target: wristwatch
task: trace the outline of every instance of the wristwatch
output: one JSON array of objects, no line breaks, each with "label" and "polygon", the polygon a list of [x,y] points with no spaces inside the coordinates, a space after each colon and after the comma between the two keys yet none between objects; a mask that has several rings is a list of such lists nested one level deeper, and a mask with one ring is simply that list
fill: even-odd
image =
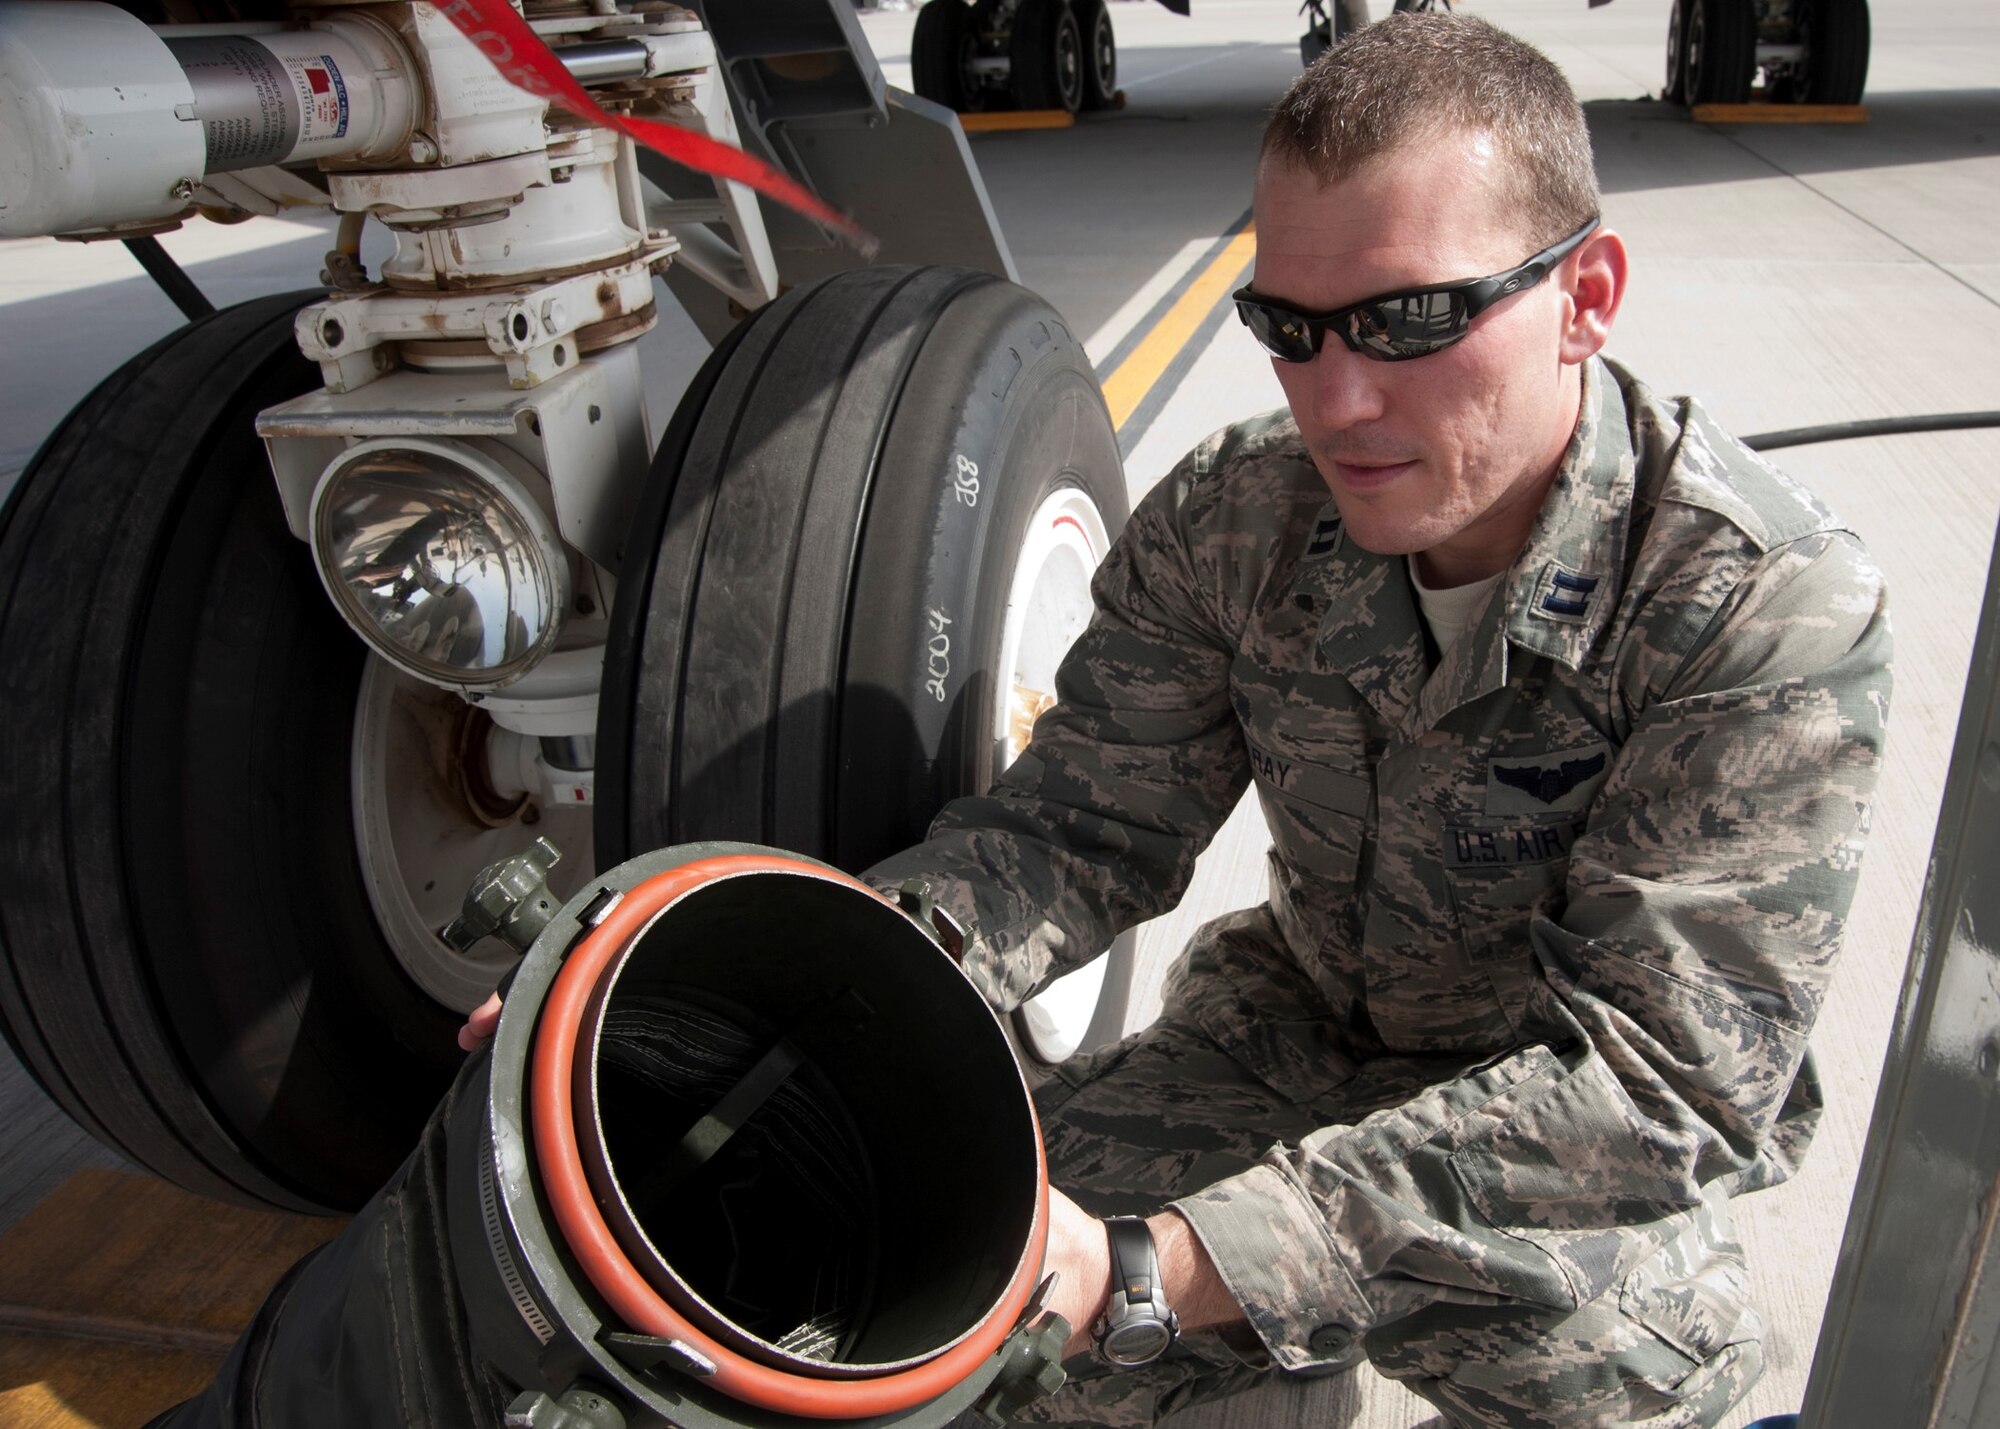
[{"label": "wristwatch", "polygon": [[1093,1344],[1098,1357],[1114,1368],[1136,1368],[1157,1360],[1179,1335],[1178,1319],[1166,1304],[1153,1237],[1144,1219],[1118,1216],[1105,1221],[1111,1264],[1111,1292],[1105,1314],[1093,1328]]}]

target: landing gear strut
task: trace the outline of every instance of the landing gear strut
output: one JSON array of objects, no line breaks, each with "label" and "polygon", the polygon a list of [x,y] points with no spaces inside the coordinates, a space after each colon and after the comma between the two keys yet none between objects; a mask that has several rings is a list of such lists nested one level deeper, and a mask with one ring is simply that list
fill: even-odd
[{"label": "landing gear strut", "polygon": [[[1309,67],[1334,44],[1369,24],[1367,0],[1304,0],[1299,12],[1308,18],[1308,30],[1300,39],[1301,65]],[[1393,0],[1393,13],[1418,12],[1448,13],[1452,8],[1452,0]]]}]

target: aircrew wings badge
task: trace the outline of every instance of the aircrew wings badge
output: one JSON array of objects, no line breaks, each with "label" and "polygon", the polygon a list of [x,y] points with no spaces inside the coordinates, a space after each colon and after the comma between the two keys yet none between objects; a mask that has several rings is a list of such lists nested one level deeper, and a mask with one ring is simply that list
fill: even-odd
[{"label": "aircrew wings badge", "polygon": [[1490,814],[1515,813],[1532,814],[1562,812],[1585,808],[1603,782],[1609,763],[1609,746],[1602,743],[1581,748],[1513,758],[1488,760],[1485,811]]}]

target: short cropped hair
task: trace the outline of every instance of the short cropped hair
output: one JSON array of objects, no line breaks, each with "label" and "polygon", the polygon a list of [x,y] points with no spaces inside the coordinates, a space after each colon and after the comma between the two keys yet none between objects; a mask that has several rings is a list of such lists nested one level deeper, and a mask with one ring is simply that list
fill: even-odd
[{"label": "short cropped hair", "polygon": [[1485,132],[1511,161],[1516,207],[1528,236],[1538,247],[1551,245],[1600,213],[1600,199],[1587,126],[1580,105],[1561,71],[1538,49],[1479,18],[1445,13],[1394,13],[1335,44],[1296,80],[1268,118],[1260,153],[1300,166],[1326,184],[1343,180],[1377,157],[1414,143],[1452,133]]}]

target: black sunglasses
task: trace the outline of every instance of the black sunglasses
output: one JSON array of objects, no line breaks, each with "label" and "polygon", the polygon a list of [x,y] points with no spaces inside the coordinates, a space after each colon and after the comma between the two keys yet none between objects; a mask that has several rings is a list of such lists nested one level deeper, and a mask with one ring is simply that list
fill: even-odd
[{"label": "black sunglasses", "polygon": [[1335,332],[1350,350],[1385,362],[1419,358],[1456,343],[1466,335],[1475,316],[1501,299],[1536,285],[1600,224],[1595,216],[1579,230],[1514,269],[1488,277],[1376,296],[1355,304],[1322,313],[1304,313],[1259,296],[1247,285],[1233,295],[1239,317],[1269,354],[1292,363],[1309,362],[1317,354],[1324,332]]}]

